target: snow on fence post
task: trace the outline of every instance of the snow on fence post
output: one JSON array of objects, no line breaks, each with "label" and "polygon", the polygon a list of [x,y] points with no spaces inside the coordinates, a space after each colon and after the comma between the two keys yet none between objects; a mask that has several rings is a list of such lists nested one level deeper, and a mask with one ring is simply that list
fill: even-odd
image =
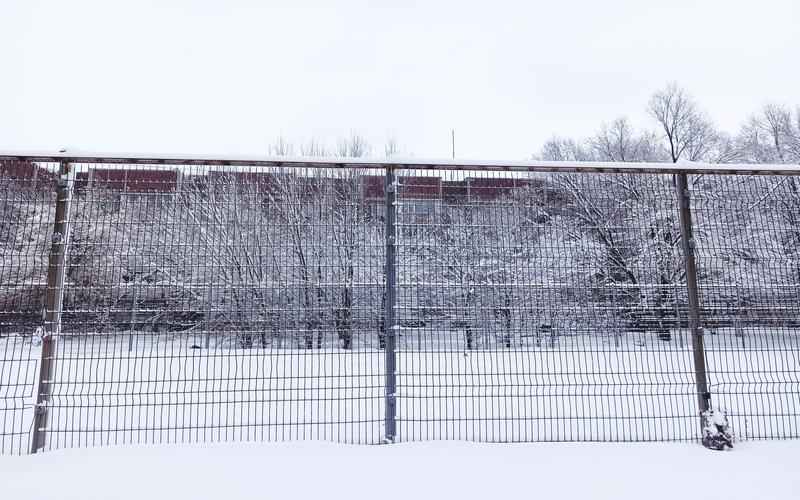
[{"label": "snow on fence post", "polygon": [[386,289],[384,330],[385,378],[385,434],[384,441],[390,443],[395,441],[396,437],[396,338],[397,330],[396,309],[396,247],[397,185],[394,166],[386,166],[384,195],[385,201],[385,285]]},{"label": "snow on fence post", "polygon": [[[686,274],[686,283],[688,299],[688,317],[691,333],[698,405],[700,415],[709,409],[710,394],[708,390],[703,333],[703,329],[700,319],[696,264],[694,251],[696,246],[693,236],[690,197],[686,172],[675,174],[675,184],[678,200],[684,262]],[[701,429],[703,424],[701,418]]]},{"label": "snow on fence post", "polygon": [[35,453],[45,446],[48,417],[47,406],[50,399],[56,351],[56,341],[61,328],[61,322],[67,249],[69,238],[69,225],[71,202],[74,180],[74,173],[68,160],[64,159],[60,162],[58,175],[55,213],[47,275],[47,285],[44,308],[44,324],[38,381],[31,448],[31,453]]}]

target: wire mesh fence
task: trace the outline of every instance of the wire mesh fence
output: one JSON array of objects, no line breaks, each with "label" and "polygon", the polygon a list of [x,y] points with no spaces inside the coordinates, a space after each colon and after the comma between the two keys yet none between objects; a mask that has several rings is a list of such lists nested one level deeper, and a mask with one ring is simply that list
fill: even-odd
[{"label": "wire mesh fence", "polygon": [[705,340],[710,387],[718,405],[726,408],[739,436],[745,438],[798,437],[798,417],[800,353],[800,248],[800,179],[793,177],[756,176],[741,177],[723,176],[695,176],[691,189],[694,203],[698,264],[702,272],[699,288],[706,331]]},{"label": "wire mesh fence", "polygon": [[[1,161],[0,284],[0,448],[3,453],[107,444],[316,439],[356,443],[442,439],[493,441],[632,441],[700,439],[698,396],[728,411],[740,438],[798,437],[798,324],[800,200],[795,176],[732,172],[726,175],[693,171],[686,192],[675,188],[676,169],[632,165],[623,172],[597,172],[597,166],[554,172],[555,168],[487,168],[366,163],[103,159],[85,158],[51,163],[38,157]],[[679,197],[691,198],[700,324],[693,328]],[[700,358],[708,377],[707,390],[698,385],[697,337],[706,340]]]},{"label": "wire mesh fence", "polygon": [[400,212],[403,256],[399,305],[401,318],[418,327],[404,330],[411,335],[398,377],[401,388],[401,436],[405,439],[457,438],[494,441],[635,440],[693,439],[697,431],[694,368],[682,325],[686,324],[685,286],[679,277],[684,264],[679,248],[678,209],[670,176],[638,174],[562,174],[521,178],[498,177],[497,173],[470,172],[461,182],[453,175],[442,178],[442,193],[432,198],[432,204],[414,199],[413,193],[429,180],[407,176]]},{"label": "wire mesh fence", "polygon": [[21,161],[4,161],[0,166],[0,246],[0,345],[3,351],[0,366],[0,453],[26,453],[29,446],[40,347],[39,343],[50,247],[54,217],[56,188],[54,176],[47,166],[34,168],[30,163]]}]

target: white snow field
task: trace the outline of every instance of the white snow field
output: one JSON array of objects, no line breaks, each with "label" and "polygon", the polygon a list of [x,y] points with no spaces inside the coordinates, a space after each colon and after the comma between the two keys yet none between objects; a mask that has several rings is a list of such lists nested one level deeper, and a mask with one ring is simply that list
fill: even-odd
[{"label": "white snow field", "polygon": [[[309,440],[378,444],[384,439],[384,352],[377,349],[364,350],[190,349],[191,340],[137,339],[130,351],[125,336],[96,336],[58,342],[45,449],[137,444]],[[449,439],[495,442],[542,441],[688,441],[700,439],[691,349],[676,342],[668,346],[656,343],[618,351],[611,345],[568,345],[565,340],[558,349],[430,352],[401,349],[397,354],[398,442]],[[737,439],[800,437],[800,420],[797,410],[798,349],[709,349],[708,354],[709,377],[715,404],[728,412]],[[26,454],[30,432],[38,347],[30,348],[28,339],[2,338],[7,356],[17,355],[28,360],[4,360],[0,378],[3,454]]]},{"label": "white snow field", "polygon": [[754,441],[737,444],[733,451],[714,452],[692,443],[551,443],[501,444],[449,442],[406,443],[388,446],[364,446],[314,442],[118,447],[60,450],[37,455],[0,457],[0,498],[19,500],[79,500],[110,499],[122,500],[285,499],[403,499],[514,499],[545,498],[636,500],[670,500],[693,499],[713,500],[794,499],[800,497],[800,477],[797,473],[800,440]]}]

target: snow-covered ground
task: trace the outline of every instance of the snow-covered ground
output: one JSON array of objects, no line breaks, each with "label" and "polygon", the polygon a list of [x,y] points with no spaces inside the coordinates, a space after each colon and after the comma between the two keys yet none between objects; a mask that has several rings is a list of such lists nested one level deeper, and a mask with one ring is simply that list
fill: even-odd
[{"label": "snow-covered ground", "polygon": [[32,456],[0,457],[0,498],[20,500],[110,499],[124,500],[241,499],[459,499],[490,499],[545,498],[637,500],[716,499],[724,500],[793,499],[800,497],[800,478],[795,467],[800,450],[799,440],[745,442],[726,452],[712,452],[696,444],[659,443],[613,444],[587,443],[485,444],[457,442],[408,443],[389,446],[370,446],[307,442],[275,444],[236,444],[130,447],[60,450]]}]

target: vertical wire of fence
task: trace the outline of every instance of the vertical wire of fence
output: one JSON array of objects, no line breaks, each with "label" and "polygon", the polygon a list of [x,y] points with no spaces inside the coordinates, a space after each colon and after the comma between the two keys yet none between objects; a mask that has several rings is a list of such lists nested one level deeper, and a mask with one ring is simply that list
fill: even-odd
[{"label": "vertical wire of fence", "polygon": [[[71,160],[66,178],[62,161],[0,160],[0,254],[0,452],[16,454],[58,448],[125,444],[320,439],[357,444],[454,438],[482,441],[686,441],[699,439],[699,403],[726,409],[740,438],[798,437],[800,274],[797,249],[800,217],[797,177],[755,171],[755,175],[691,174],[684,189],[674,171],[632,166],[630,172],[547,172],[548,168],[511,169],[366,163],[209,161],[164,159],[148,162],[87,158]],[[708,394],[699,394],[698,362],[704,366]],[[697,280],[697,315],[687,281]],[[58,255],[63,255],[63,274],[53,273]],[[690,221],[691,242],[683,237]]]}]

